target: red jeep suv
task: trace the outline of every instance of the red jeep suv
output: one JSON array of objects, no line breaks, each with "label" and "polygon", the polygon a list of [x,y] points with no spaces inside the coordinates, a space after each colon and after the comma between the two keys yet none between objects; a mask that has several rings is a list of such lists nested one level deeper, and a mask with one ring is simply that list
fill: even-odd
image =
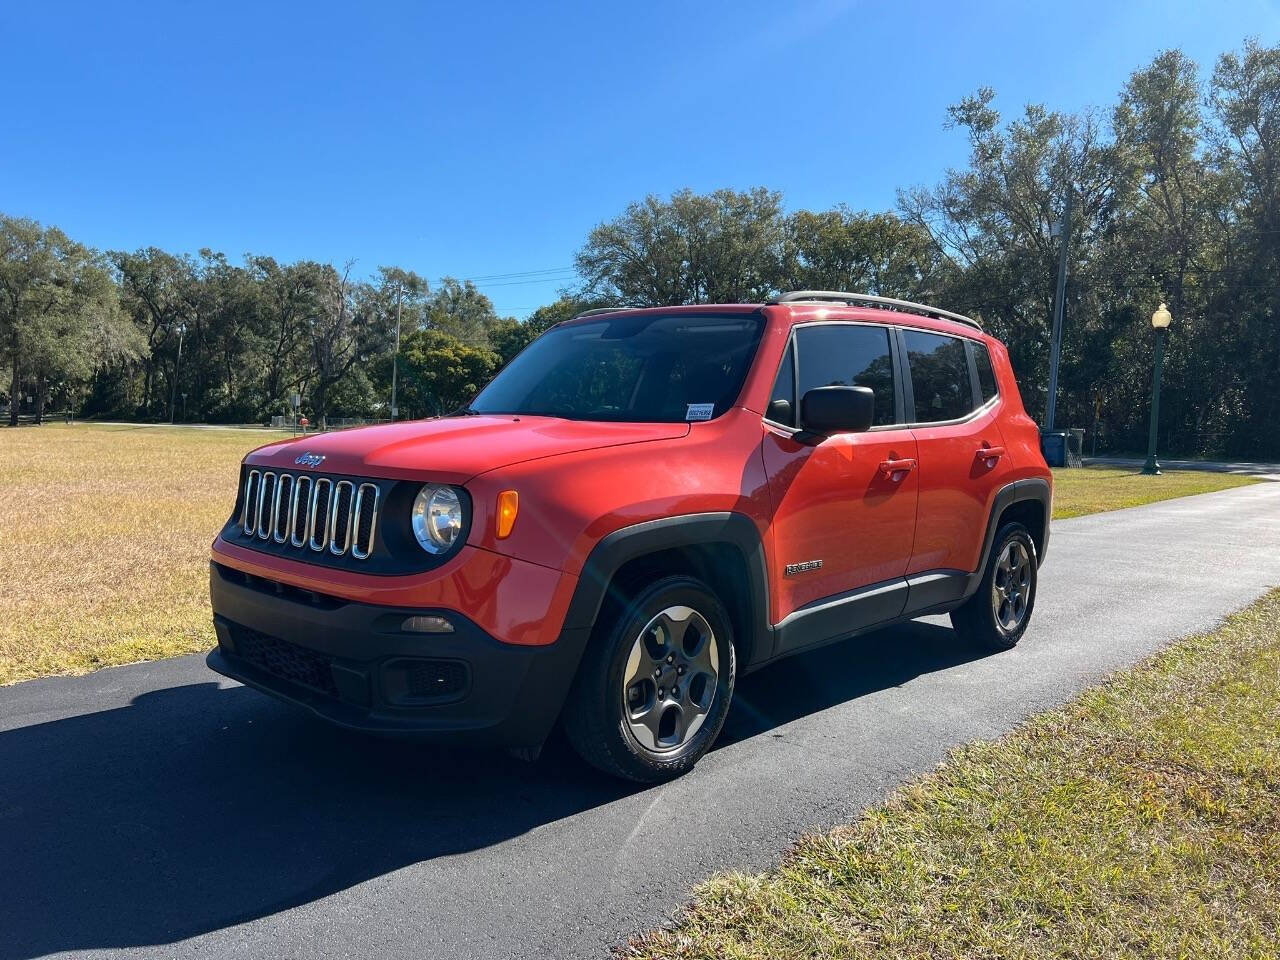
[{"label": "red jeep suv", "polygon": [[583,758],[611,773],[643,782],[687,771],[715,740],[731,705],[737,673],[886,624],[948,611],[961,638],[995,650],[1014,646],[1028,626],[1049,533],[1051,482],[1035,424],[1024,411],[1006,349],[968,318],[923,305],[856,294],[803,291],[757,305],[594,310],[550,329],[513,360],[466,408],[443,418],[378,426],[270,443],[245,457],[235,511],[212,546],[211,592],[218,647],[207,658],[212,669],[350,727],[502,744],[533,757],[558,720]]}]

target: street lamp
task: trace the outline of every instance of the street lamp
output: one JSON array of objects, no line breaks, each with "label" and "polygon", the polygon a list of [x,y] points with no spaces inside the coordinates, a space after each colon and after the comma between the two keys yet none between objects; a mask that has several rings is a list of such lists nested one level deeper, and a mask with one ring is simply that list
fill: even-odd
[{"label": "street lamp", "polygon": [[1164,343],[1172,317],[1163,301],[1151,317],[1151,324],[1155,331],[1156,340],[1151,411],[1149,432],[1148,455],[1141,472],[1148,475],[1158,475],[1162,472],[1156,458],[1157,434],[1159,411],[1159,402]]},{"label": "street lamp", "polygon": [[[186,329],[185,323],[180,323],[177,328],[178,336],[178,346],[173,385],[171,389],[170,419],[171,425],[175,421],[176,389],[180,368],[182,352],[182,345],[183,339]],[[185,393],[184,395],[184,420],[185,418]]]},{"label": "street lamp", "polygon": [[403,283],[397,283],[397,305],[391,391],[391,401],[390,412],[392,421],[398,419],[397,390],[398,356],[400,348],[401,318],[402,300],[404,289]]}]

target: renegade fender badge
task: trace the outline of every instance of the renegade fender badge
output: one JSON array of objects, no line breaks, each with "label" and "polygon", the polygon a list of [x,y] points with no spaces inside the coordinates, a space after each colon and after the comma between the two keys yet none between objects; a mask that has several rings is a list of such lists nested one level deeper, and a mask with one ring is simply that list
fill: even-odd
[{"label": "renegade fender badge", "polygon": [[298,456],[295,460],[295,464],[313,468],[317,467],[325,460],[325,456],[308,452]]},{"label": "renegade fender badge", "polygon": [[796,574],[816,569],[821,568],[823,564],[823,560],[813,560],[803,562],[787,564],[784,569],[785,576],[792,576]]}]

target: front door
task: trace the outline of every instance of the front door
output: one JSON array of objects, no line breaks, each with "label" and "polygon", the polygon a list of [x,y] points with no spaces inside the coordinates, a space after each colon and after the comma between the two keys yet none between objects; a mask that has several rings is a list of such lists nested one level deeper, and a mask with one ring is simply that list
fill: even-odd
[{"label": "front door", "polygon": [[[869,324],[833,322],[797,326],[779,373],[765,429],[762,451],[773,505],[771,617],[776,624],[806,607],[864,588],[902,579],[912,552],[919,479],[914,435],[904,424],[902,393],[895,377],[890,333],[886,328]],[[871,431],[835,435],[816,441],[797,430],[799,403],[806,390],[827,385],[868,386],[876,392],[876,413]]]}]

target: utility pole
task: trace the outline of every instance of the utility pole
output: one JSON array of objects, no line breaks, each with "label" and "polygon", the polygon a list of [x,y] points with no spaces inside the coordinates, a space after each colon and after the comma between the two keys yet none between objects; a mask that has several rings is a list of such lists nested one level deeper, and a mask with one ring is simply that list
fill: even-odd
[{"label": "utility pole", "polygon": [[1052,324],[1049,388],[1045,431],[1053,431],[1055,427],[1056,407],[1058,388],[1058,375],[1065,301],[1065,288],[1069,245],[1072,198],[1073,191],[1068,183],[1065,200],[1063,217],[1060,227],[1060,252]]},{"label": "utility pole", "polygon": [[[178,327],[178,335],[179,333],[177,356],[175,366],[174,382],[171,389],[170,420],[171,425],[175,422],[176,390],[180,367],[182,352],[183,337],[185,333],[185,323],[180,323]],[[185,393],[184,395],[184,409],[185,407]]]},{"label": "utility pole", "polygon": [[401,313],[402,305],[403,282],[397,284],[397,307],[395,333],[395,341],[393,357],[393,366],[391,392],[391,419],[396,420],[398,415],[397,398],[397,377],[398,355],[400,344]]}]

